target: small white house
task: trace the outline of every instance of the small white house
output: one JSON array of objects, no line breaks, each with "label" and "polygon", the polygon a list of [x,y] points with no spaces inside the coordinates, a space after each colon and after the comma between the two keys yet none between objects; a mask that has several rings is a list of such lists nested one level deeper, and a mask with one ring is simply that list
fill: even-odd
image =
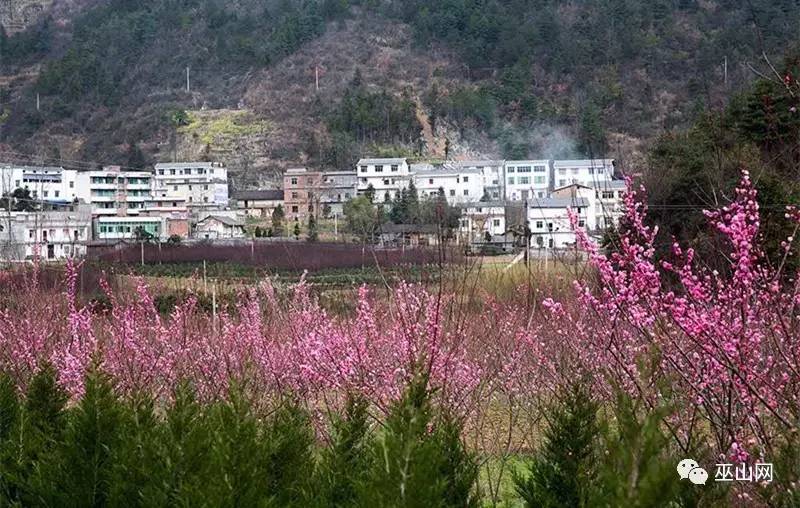
[{"label": "small white house", "polygon": [[194,230],[194,237],[200,239],[242,238],[245,237],[245,225],[237,219],[225,216],[215,215],[209,215],[196,223]]},{"label": "small white house", "polygon": [[495,202],[479,202],[467,204],[462,206],[462,216],[460,220],[459,233],[464,240],[483,242],[487,233],[492,236],[502,235],[506,233],[506,207],[504,202],[493,201]]},{"label": "small white house", "polygon": [[579,184],[571,184],[554,190],[550,196],[557,198],[585,199],[588,203],[586,231],[599,235],[609,228],[616,227],[623,212],[623,196],[626,189],[624,180],[610,180],[595,188]]},{"label": "small white house", "polygon": [[579,227],[586,227],[589,213],[589,201],[583,198],[549,198],[537,198],[527,201],[527,218],[529,227],[531,231],[531,241],[530,248],[535,249],[565,249],[575,246],[576,238],[569,220],[568,209],[572,209],[579,217]]}]

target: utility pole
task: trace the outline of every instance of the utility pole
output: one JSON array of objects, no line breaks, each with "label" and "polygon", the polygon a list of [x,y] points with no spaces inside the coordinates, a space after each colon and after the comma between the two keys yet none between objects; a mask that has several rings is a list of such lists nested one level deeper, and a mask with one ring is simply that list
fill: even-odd
[{"label": "utility pole", "polygon": [[530,245],[531,231],[529,225],[528,218],[528,214],[529,204],[528,199],[525,199],[524,204],[524,226],[525,246],[524,257],[526,269],[530,270],[529,269],[529,257]]},{"label": "utility pole", "polygon": [[316,90],[318,93],[319,89],[319,65],[317,64],[315,64],[315,84]]},{"label": "utility pole", "polygon": [[40,111],[40,95],[41,94],[37,93],[36,98],[36,107],[37,111]]},{"label": "utility pole", "polygon": [[187,93],[190,93],[190,69],[188,65],[186,68],[186,89]]}]

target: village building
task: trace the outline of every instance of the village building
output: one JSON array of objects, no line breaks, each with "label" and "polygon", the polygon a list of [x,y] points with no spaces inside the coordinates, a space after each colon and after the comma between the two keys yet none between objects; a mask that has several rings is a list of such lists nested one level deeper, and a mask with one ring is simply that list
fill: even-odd
[{"label": "village building", "polygon": [[506,226],[506,203],[501,201],[478,202],[462,205],[462,216],[459,221],[459,235],[463,242],[483,242],[487,240],[487,234],[489,239],[506,234],[507,229]]},{"label": "village building", "polygon": [[36,167],[12,165],[1,165],[0,170],[0,196],[10,194],[17,189],[28,189],[32,198],[40,204],[56,204],[71,203],[78,197],[76,183],[78,171],[72,170],[67,170],[60,167]]},{"label": "village building", "polygon": [[184,202],[188,208],[227,208],[229,199],[227,168],[222,164],[214,162],[180,162],[178,163],[160,163],[155,165],[153,193],[154,197],[165,202]]},{"label": "village building", "polygon": [[501,160],[468,160],[455,162],[456,167],[460,170],[478,170],[482,176],[483,195],[480,199],[491,201],[503,200],[505,195],[504,188],[505,179],[504,176],[504,166],[505,162]]},{"label": "village building", "polygon": [[572,198],[549,197],[545,198],[533,198],[527,202],[527,220],[531,236],[530,245],[531,249],[563,249],[576,246],[576,237],[569,219],[568,210],[572,210],[578,215],[578,227],[587,227],[587,218],[589,214],[589,201],[583,198]]},{"label": "village building", "polygon": [[323,173],[320,189],[320,199],[321,207],[320,214],[331,216],[336,215],[341,216],[343,213],[344,203],[353,198],[357,195],[358,187],[358,174],[354,171],[330,171]]},{"label": "village building", "polygon": [[371,187],[374,191],[374,201],[378,203],[393,200],[398,192],[406,188],[413,179],[406,158],[366,158],[358,161],[356,168],[358,176],[357,190],[360,195],[366,193]]},{"label": "village building", "polygon": [[203,239],[220,239],[241,238],[245,238],[245,224],[239,220],[231,217],[218,215],[208,215],[196,223],[194,229],[194,238]]},{"label": "village building", "polygon": [[84,204],[64,207],[58,210],[49,211],[15,212],[6,211],[0,219],[0,261],[22,261],[31,259],[38,255],[41,260],[56,261],[82,257],[86,252],[86,245],[91,239],[91,211],[89,206]]},{"label": "village building", "polygon": [[321,205],[320,192],[322,177],[322,172],[310,171],[305,168],[294,168],[286,171],[283,178],[284,184],[284,202],[285,214],[288,219],[303,221],[311,214],[319,215]]},{"label": "village building", "polygon": [[108,166],[102,170],[78,172],[76,180],[76,194],[79,199],[92,205],[92,215],[116,215],[120,216],[137,215],[145,209],[145,204],[152,201],[152,173],[143,171],[124,171],[118,166]]},{"label": "village building", "polygon": [[413,175],[419,197],[434,197],[442,193],[450,204],[454,205],[479,201],[483,196],[484,192],[482,171],[476,168],[468,169],[449,164],[437,167],[425,165],[415,165]]},{"label": "village building", "polygon": [[271,217],[274,210],[279,206],[284,205],[284,191],[281,189],[263,189],[259,190],[249,190],[237,191],[232,194],[232,201],[235,208],[244,212],[246,216],[267,219]]},{"label": "village building", "polygon": [[96,241],[109,242],[124,240],[136,240],[151,239],[156,241],[169,239],[165,216],[140,216],[99,216],[94,219],[94,237]]},{"label": "village building", "polygon": [[583,185],[589,187],[596,188],[607,182],[612,180],[614,175],[614,161],[610,159],[591,159],[587,160],[557,160],[553,161],[553,187],[558,188],[573,184]]},{"label": "village building", "polygon": [[505,162],[504,170],[505,176],[505,199],[523,201],[534,198],[545,198],[552,187],[550,164],[550,160],[514,160]]}]

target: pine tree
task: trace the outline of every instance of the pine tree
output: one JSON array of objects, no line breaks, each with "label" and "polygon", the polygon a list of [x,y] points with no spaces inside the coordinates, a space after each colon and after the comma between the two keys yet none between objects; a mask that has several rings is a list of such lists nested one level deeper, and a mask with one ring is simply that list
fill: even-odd
[{"label": "pine tree", "polygon": [[557,405],[550,410],[547,428],[544,432],[544,445],[536,457],[531,461],[527,475],[516,474],[514,478],[517,491],[527,507],[562,508],[586,506],[590,496],[588,490],[597,476],[593,464],[598,459],[595,455],[600,433],[597,418],[598,405],[592,398],[584,383],[577,382],[561,392]]},{"label": "pine tree", "polygon": [[367,188],[364,194],[370,202],[370,203],[374,203],[375,197],[375,189],[371,182]]},{"label": "pine tree", "polygon": [[359,488],[359,506],[410,506],[467,507],[479,505],[474,489],[477,480],[478,468],[473,458],[465,449],[461,441],[459,425],[445,415],[436,413],[432,408],[425,376],[420,376],[410,383],[403,398],[392,406],[383,431],[372,443],[372,459],[377,467],[370,468],[368,476]]},{"label": "pine tree", "polygon": [[293,229],[293,233],[295,237],[295,239],[299,239],[299,238],[301,231],[299,223],[297,218],[295,218],[295,224]]},{"label": "pine tree", "polygon": [[272,214],[272,230],[274,235],[279,237],[284,236],[285,232],[285,227],[284,223],[285,219],[285,214],[282,205],[279,204],[275,209]]},{"label": "pine tree", "polygon": [[307,242],[313,243],[318,241],[318,237],[317,222],[313,215],[309,215],[308,223],[307,228]]}]

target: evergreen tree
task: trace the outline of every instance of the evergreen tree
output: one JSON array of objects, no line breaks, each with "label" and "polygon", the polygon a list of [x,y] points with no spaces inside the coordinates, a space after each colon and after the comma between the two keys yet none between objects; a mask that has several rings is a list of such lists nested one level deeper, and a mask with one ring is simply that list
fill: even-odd
[{"label": "evergreen tree", "polygon": [[293,230],[293,233],[295,237],[295,239],[299,239],[301,231],[298,219],[296,218],[295,217],[295,222]]},{"label": "evergreen tree", "polygon": [[274,235],[280,237],[285,236],[285,227],[284,223],[285,219],[285,214],[282,205],[279,204],[272,213],[272,230]]},{"label": "evergreen tree", "polygon": [[317,222],[313,214],[309,215],[307,229],[307,242],[313,243],[318,241],[318,237]]},{"label": "evergreen tree", "polygon": [[371,203],[375,203],[375,189],[372,183],[370,183],[367,188],[364,194]]},{"label": "evergreen tree", "polygon": [[130,142],[125,155],[126,165],[129,168],[140,170],[145,168],[147,164],[146,157],[136,142]]},{"label": "evergreen tree", "polygon": [[571,386],[563,390],[555,407],[549,412],[548,423],[544,433],[545,442],[541,451],[530,463],[527,475],[515,475],[514,479],[518,493],[527,507],[566,508],[586,506],[590,498],[589,488],[596,477],[595,463],[597,459],[596,452],[600,431],[597,419],[598,405],[592,398],[585,383],[577,382]]},{"label": "evergreen tree", "polygon": [[432,407],[425,377],[421,376],[410,383],[402,399],[392,406],[383,431],[372,443],[372,461],[380,467],[372,467],[359,490],[359,506],[397,506],[478,507],[478,500],[474,489],[479,471],[475,460],[465,449],[461,441],[459,425],[445,415],[436,413]]}]

